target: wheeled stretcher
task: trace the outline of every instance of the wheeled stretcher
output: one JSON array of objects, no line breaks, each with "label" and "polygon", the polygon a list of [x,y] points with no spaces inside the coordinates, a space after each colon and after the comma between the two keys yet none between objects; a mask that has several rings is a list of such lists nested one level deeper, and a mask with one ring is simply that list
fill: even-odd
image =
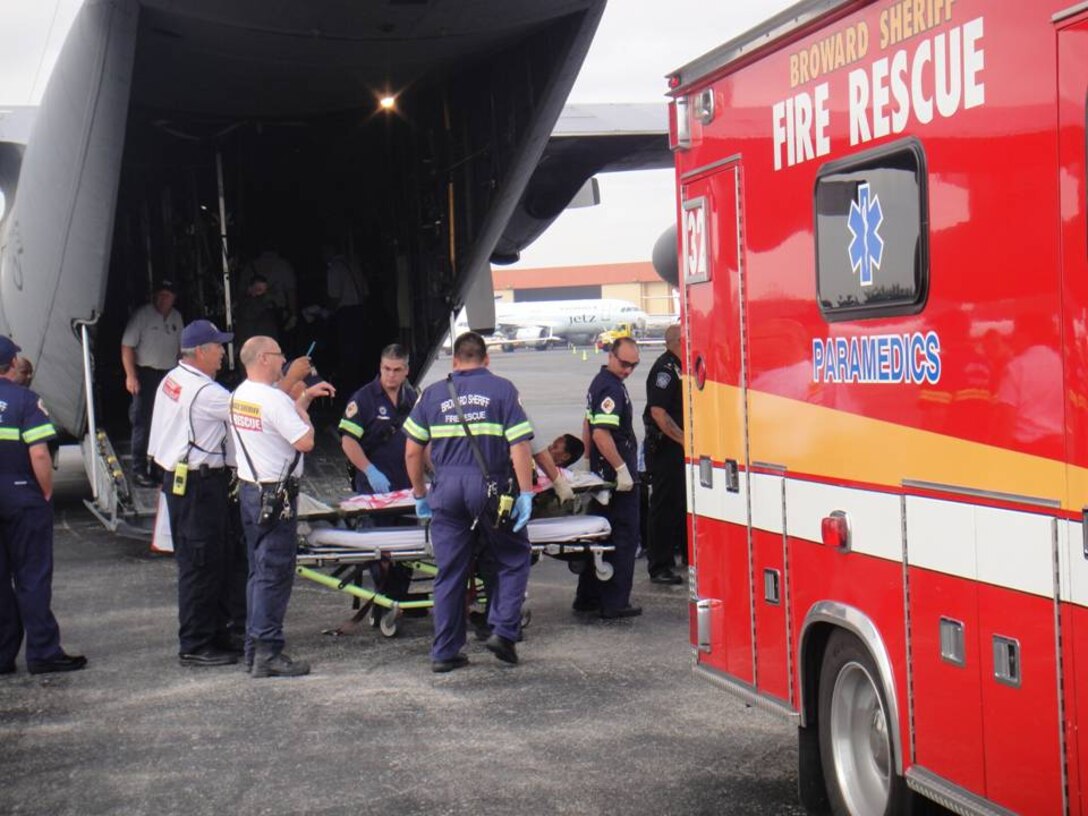
[{"label": "wheeled stretcher", "polygon": [[[362,602],[383,609],[379,619],[379,628],[383,635],[390,637],[396,633],[399,620],[405,610],[432,608],[433,600],[428,593],[425,597],[412,596],[407,600],[398,600],[362,585],[360,578],[364,568],[385,562],[404,563],[423,578],[433,577],[437,570],[430,561],[432,554],[427,527],[393,527],[359,530],[319,527],[309,530],[300,544],[297,565],[297,574],[322,585],[348,594]],[[575,573],[592,566],[601,580],[608,580],[612,574],[612,566],[602,558],[615,547],[608,541],[612,531],[607,520],[598,516],[580,515],[531,520],[528,525],[529,540],[535,556],[544,555],[566,561]],[[331,568],[331,575],[319,571]],[[478,582],[475,590],[483,590]]]}]

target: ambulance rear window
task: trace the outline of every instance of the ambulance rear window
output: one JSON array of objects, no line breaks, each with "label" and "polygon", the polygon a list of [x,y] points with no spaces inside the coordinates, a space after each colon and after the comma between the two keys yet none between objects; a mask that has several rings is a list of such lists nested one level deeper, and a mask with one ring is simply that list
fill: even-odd
[{"label": "ambulance rear window", "polygon": [[815,191],[815,210],[817,293],[820,307],[826,318],[831,321],[915,313],[923,307],[928,286],[928,222],[925,188],[924,153],[915,139],[825,166],[818,174]]}]

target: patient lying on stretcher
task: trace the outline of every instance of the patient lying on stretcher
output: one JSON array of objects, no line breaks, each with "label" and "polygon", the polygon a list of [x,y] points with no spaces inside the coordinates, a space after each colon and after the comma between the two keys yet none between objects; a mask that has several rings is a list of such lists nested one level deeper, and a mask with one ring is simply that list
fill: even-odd
[{"label": "patient lying on stretcher", "polygon": [[571,434],[562,434],[545,447],[537,445],[533,448],[534,470],[533,479],[535,487],[544,484],[544,489],[550,486],[554,490],[559,502],[569,502],[575,497],[570,484],[570,468],[581,457],[584,450],[583,442]]}]

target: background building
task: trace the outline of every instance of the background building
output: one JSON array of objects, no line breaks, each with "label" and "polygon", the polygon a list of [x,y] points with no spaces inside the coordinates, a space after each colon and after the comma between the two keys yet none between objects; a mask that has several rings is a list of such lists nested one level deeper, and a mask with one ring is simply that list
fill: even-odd
[{"label": "background building", "polygon": [[610,298],[628,300],[650,315],[673,314],[677,312],[672,288],[658,276],[650,262],[632,262],[543,268],[492,268],[494,291],[504,302],[523,302],[551,300]]}]

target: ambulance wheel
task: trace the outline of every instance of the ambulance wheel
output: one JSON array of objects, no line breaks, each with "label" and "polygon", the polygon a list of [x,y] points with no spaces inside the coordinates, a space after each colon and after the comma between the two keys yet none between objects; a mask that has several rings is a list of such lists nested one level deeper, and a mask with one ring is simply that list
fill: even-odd
[{"label": "ambulance wheel", "polygon": [[903,778],[897,773],[888,706],[884,694],[880,674],[871,655],[859,639],[843,630],[836,630],[829,639],[822,663],[819,682],[818,719],[821,764],[832,813],[841,816],[864,814],[899,816],[904,813],[907,803],[907,791]]},{"label": "ambulance wheel", "polygon": [[397,634],[401,612],[399,609],[389,609],[382,614],[380,620],[379,628],[382,635],[387,638],[393,637]]},{"label": "ambulance wheel", "polygon": [[596,569],[596,577],[601,581],[607,581],[611,579],[614,572],[612,564],[607,562],[603,562],[600,567]]},{"label": "ambulance wheel", "polygon": [[580,575],[586,570],[586,564],[584,560],[580,558],[568,561],[567,565],[570,572],[576,575]]}]

